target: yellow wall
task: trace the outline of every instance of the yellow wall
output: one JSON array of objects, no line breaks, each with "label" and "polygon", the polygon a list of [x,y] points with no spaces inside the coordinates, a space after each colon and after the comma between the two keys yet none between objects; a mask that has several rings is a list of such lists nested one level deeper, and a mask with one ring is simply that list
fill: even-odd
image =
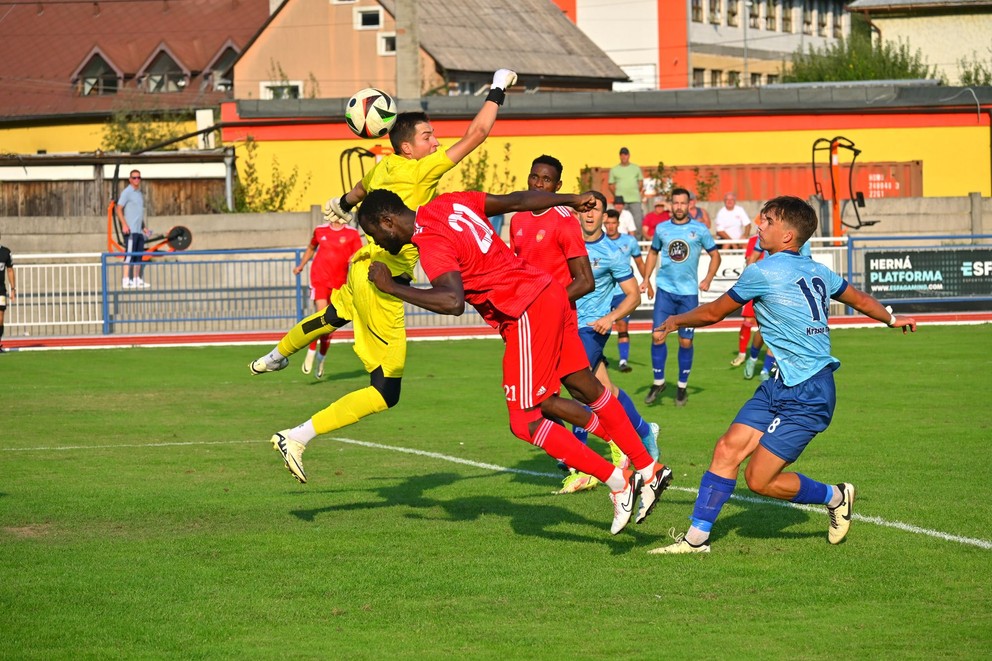
[{"label": "yellow wall", "polygon": [[[804,130],[775,132],[601,135],[531,136],[511,136],[491,135],[484,147],[488,150],[490,166],[495,162],[502,173],[503,143],[511,143],[511,168],[519,188],[524,188],[531,160],[544,152],[559,158],[565,167],[562,192],[575,192],[579,171],[585,167],[610,167],[618,163],[618,149],[626,145],[631,151],[631,161],[645,167],[655,167],[660,159],[667,166],[710,164],[810,163],[812,143],[819,138],[830,138],[841,135],[852,140],[861,152],[859,162],[922,161],[925,197],[964,196],[971,192],[992,196],[990,160],[990,130],[988,126],[969,127],[840,129]],[[260,142],[255,163],[263,179],[271,176],[271,158],[276,157],[283,173],[297,165],[302,177],[308,172],[312,174],[310,185],[295,208],[302,209],[342,193],[339,160],[342,150],[358,146],[369,148],[376,144],[388,146],[388,141],[328,140],[313,141]],[[442,181],[442,192],[461,188],[459,168]],[[449,146],[458,139],[439,131],[442,144]],[[817,162],[825,162],[826,155],[820,153]]]},{"label": "yellow wall", "polygon": [[101,148],[104,129],[104,123],[73,124],[75,125],[0,129],[0,153],[30,155],[37,154],[41,149],[50,154],[60,153],[93,152]]}]

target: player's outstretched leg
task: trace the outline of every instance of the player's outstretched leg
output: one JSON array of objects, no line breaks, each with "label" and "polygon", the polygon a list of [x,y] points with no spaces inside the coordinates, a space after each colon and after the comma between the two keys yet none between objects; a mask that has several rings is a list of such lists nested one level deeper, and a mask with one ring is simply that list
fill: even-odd
[{"label": "player's outstretched leg", "polygon": [[289,436],[291,430],[282,430],[272,436],[271,441],[274,449],[280,453],[284,460],[286,467],[293,476],[301,483],[307,483],[307,478],[303,466],[302,459],[302,455],[306,448],[306,445],[295,440]]}]

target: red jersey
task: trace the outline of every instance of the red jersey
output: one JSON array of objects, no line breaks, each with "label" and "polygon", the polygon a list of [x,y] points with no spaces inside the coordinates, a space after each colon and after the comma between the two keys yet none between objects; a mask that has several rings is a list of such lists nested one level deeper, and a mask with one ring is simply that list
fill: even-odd
[{"label": "red jersey", "polygon": [[351,227],[341,225],[340,229],[332,227],[329,222],[315,227],[310,246],[317,249],[310,269],[310,282],[315,285],[324,285],[330,289],[340,288],[346,281],[349,258],[363,245],[359,232]]},{"label": "red jersey", "polygon": [[578,219],[565,207],[555,206],[538,215],[532,212],[518,212],[511,218],[510,235],[514,253],[530,264],[550,274],[566,289],[572,283],[572,277],[567,260],[588,255]]},{"label": "red jersey", "polygon": [[441,195],[418,209],[412,243],[419,249],[421,266],[430,281],[444,274],[455,271],[461,274],[466,299],[494,329],[509,319],[517,319],[551,282],[549,275],[514,255],[510,249],[495,233],[485,214],[485,192],[460,192]]}]

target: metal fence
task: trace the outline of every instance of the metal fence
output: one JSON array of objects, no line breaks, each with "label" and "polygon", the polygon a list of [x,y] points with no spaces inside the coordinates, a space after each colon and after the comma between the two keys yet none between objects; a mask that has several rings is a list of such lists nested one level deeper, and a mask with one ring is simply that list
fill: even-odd
[{"label": "metal fence", "polygon": [[[302,257],[303,249],[271,249],[242,251],[193,251],[156,254],[142,265],[142,276],[149,288],[125,288],[123,284],[123,253],[14,255],[19,295],[8,307],[4,323],[10,336],[54,336],[115,334],[285,331],[311,310],[308,270],[298,275],[291,273]],[[473,309],[459,317],[441,316],[413,306],[407,306],[407,327],[472,326],[485,324]],[[426,280],[418,265],[418,282]]]},{"label": "metal fence", "polygon": [[[5,322],[9,336],[60,336],[114,334],[285,331],[310,311],[308,271],[293,276],[292,270],[302,257],[302,248],[240,251],[191,251],[157,254],[143,266],[143,277],[151,286],[146,289],[124,289],[122,253],[15,255],[18,289],[18,298],[8,306]],[[992,246],[976,244],[983,240],[992,240],[992,235],[970,236],[811,238],[813,258],[846,275],[850,282],[890,304],[939,304],[960,303],[982,310],[981,303],[992,301]],[[410,305],[406,306],[408,328],[481,326],[485,323],[473,309],[458,317],[438,315]],[[744,267],[743,251],[723,248],[721,266],[709,292],[701,292],[701,303],[715,299],[734,284]],[[906,296],[916,290],[889,285],[896,280],[924,287],[925,296]],[[639,316],[648,315],[653,303],[644,296]],[[702,279],[709,265],[704,257],[699,265]],[[427,281],[419,265],[416,274],[417,283]],[[832,314],[850,313],[836,303]]]}]

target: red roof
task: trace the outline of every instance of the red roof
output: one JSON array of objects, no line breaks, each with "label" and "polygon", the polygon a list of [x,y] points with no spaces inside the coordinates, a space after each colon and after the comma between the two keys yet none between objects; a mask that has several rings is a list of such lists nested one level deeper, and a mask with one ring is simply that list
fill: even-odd
[{"label": "red roof", "polygon": [[[269,18],[269,0],[42,0],[34,2],[17,0],[0,5],[0,119],[29,118],[51,115],[109,113],[125,104],[131,108],[150,109],[210,107],[232,97],[230,93],[215,91],[203,84],[202,74],[228,45],[240,52]],[[152,94],[137,90],[136,79],[163,48],[191,78],[183,91]],[[96,51],[125,78],[122,87],[113,95],[80,96],[72,78],[89,60]]]}]

